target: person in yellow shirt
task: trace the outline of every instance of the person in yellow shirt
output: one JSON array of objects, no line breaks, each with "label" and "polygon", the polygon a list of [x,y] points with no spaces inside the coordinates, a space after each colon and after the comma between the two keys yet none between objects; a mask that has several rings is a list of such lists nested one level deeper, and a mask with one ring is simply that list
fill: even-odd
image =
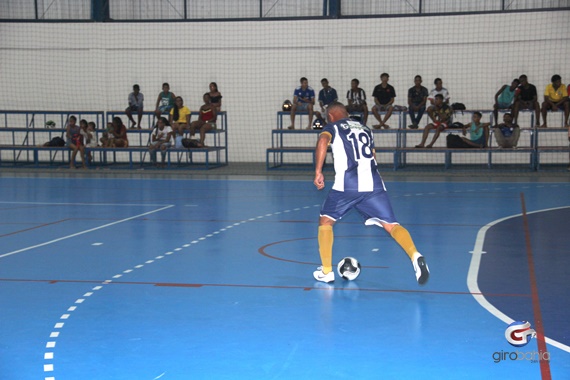
[{"label": "person in yellow shirt", "polygon": [[175,104],[171,111],[170,110],[169,122],[172,126],[173,132],[183,135],[185,129],[189,129],[191,116],[191,112],[189,108],[185,106],[182,97],[179,96],[175,98]]},{"label": "person in yellow shirt", "polygon": [[568,98],[568,93],[566,87],[561,80],[561,76],[556,74],[552,76],[551,83],[546,86],[544,94],[544,101],[542,104],[543,125],[540,127],[547,128],[547,114],[549,110],[554,112],[564,109],[564,125],[567,129],[569,126],[570,102]]}]

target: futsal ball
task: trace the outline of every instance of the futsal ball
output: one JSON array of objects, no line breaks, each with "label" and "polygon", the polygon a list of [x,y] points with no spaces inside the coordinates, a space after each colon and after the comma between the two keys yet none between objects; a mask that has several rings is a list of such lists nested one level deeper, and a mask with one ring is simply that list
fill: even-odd
[{"label": "futsal ball", "polygon": [[286,100],[283,102],[282,109],[284,111],[290,111],[292,107],[292,104],[290,100]]},{"label": "futsal ball", "polygon": [[351,257],[346,257],[339,261],[337,267],[337,271],[340,276],[348,280],[355,280],[359,275],[361,271],[361,264],[355,258]]}]

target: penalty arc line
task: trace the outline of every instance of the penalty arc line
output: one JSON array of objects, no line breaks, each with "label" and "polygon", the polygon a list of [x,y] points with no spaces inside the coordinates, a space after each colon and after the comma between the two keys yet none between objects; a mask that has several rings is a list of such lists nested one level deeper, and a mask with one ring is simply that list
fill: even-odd
[{"label": "penalty arc line", "polygon": [[[468,289],[478,303],[491,314],[507,324],[514,322],[515,320],[511,318],[498,309],[488,301],[480,290],[478,284],[478,276],[483,250],[483,245],[485,240],[485,236],[488,230],[495,225],[512,218],[523,217],[522,213],[498,219],[482,227],[479,231],[477,235],[468,272],[467,281]],[[562,350],[570,353],[570,346],[566,345],[551,338],[545,337],[545,342]],[[570,208],[570,206],[566,206],[562,207],[558,207],[540,210],[526,213],[526,215],[542,212]]]},{"label": "penalty arc line", "polygon": [[0,255],[0,259],[6,257],[30,250],[68,239],[88,233],[108,227],[131,220],[144,216],[158,212],[162,211],[169,208],[174,207],[174,205],[169,205],[164,207],[137,215],[113,222],[100,226],[76,233],[59,238],[32,246],[24,248],[3,254]]}]

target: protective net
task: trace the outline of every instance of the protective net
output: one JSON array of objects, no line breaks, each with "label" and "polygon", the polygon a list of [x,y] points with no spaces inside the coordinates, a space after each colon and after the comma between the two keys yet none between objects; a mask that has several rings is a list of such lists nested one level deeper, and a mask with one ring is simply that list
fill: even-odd
[{"label": "protective net", "polygon": [[[470,125],[475,110],[481,112],[481,123],[494,123],[492,111],[497,91],[523,74],[536,87],[538,107],[542,107],[545,89],[555,73],[561,75],[563,87],[570,81],[570,30],[568,1],[417,1],[240,0],[100,1],[5,1],[0,3],[0,71],[0,118],[0,146],[42,145],[56,136],[63,137],[69,115],[95,122],[99,141],[111,117],[119,116],[127,127],[132,126],[125,113],[134,83],[139,85],[145,101],[141,129],[127,130],[130,148],[147,147],[156,119],[154,111],[164,82],[193,113],[191,121],[197,120],[203,97],[214,81],[223,98],[215,129],[206,134],[205,145],[221,147],[229,162],[266,162],[269,167],[310,167],[318,131],[304,130],[312,125],[303,111],[295,117],[295,130],[286,129],[291,123],[289,111],[282,112],[283,101],[291,99],[301,77],[306,77],[315,94],[315,111],[321,111],[318,100],[322,77],[337,91],[339,101],[346,103],[352,79],[359,79],[359,87],[365,91],[369,126],[380,125],[374,132],[379,161],[383,168],[424,170],[448,168],[499,168],[505,166],[526,170],[568,165],[568,132],[565,128],[563,104],[547,112],[548,128],[535,128],[545,123],[541,111],[536,118],[534,105],[521,108],[516,121],[521,131],[516,147],[499,147],[495,129],[490,128],[485,149],[447,148],[449,133],[463,137],[461,130],[444,129],[432,148],[419,148],[426,125],[432,122],[426,111],[416,129],[404,107],[408,107],[408,92],[419,74],[428,92],[435,88],[434,79],[441,78],[443,87],[449,91],[449,105],[462,102],[466,110],[453,112],[453,122]],[[389,73],[389,83],[395,89],[394,112],[382,127],[386,114],[380,106],[380,121],[372,114],[374,89],[380,82],[381,73]],[[2,149],[0,155],[2,164],[27,155]],[[102,5],[105,22],[90,22],[97,7]],[[424,145],[429,145],[435,133],[431,130]],[[505,109],[497,115],[502,123]]]}]

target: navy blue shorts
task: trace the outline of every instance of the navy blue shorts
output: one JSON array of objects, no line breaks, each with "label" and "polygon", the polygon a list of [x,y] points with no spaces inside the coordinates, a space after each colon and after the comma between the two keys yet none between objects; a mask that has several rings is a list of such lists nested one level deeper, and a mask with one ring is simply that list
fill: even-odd
[{"label": "navy blue shorts", "polygon": [[354,208],[361,214],[365,221],[365,225],[376,225],[381,226],[381,222],[391,224],[398,223],[393,212],[388,193],[384,190],[376,190],[372,192],[366,192],[348,191],[342,192],[331,189],[321,208],[320,215],[328,217],[333,220],[339,220]]}]

